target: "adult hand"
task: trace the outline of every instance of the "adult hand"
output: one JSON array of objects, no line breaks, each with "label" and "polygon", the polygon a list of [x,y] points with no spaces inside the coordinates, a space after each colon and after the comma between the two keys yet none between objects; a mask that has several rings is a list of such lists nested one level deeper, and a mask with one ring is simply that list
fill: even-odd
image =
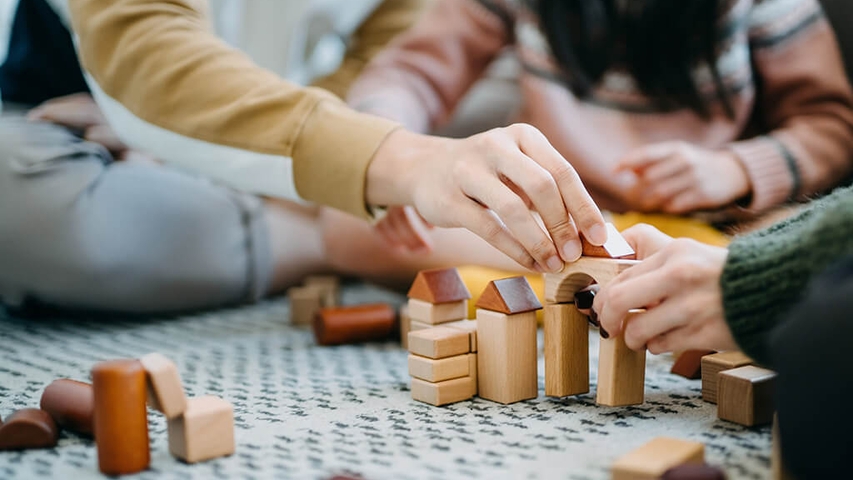
[{"label": "adult hand", "polygon": [[411,207],[406,207],[392,207],[388,209],[386,216],[379,221],[376,225],[377,230],[384,239],[395,248],[406,249],[413,252],[430,252],[433,247],[433,243],[427,231],[433,227],[428,223]]},{"label": "adult hand", "polygon": [[[606,242],[607,233],[603,218],[575,171],[538,130],[528,125],[517,124],[459,140],[419,135],[401,129],[391,134],[376,153],[367,173],[367,202],[373,205],[412,205],[427,222],[440,227],[466,227],[525,267],[539,271],[558,272],[564,267],[564,262],[574,261],[582,255],[578,228],[592,244],[600,245]],[[539,213],[544,225],[544,230],[537,222],[529,207]]]},{"label": "adult hand", "polygon": [[677,214],[706,209],[714,209],[733,203],[749,194],[751,187],[746,171],[732,152],[708,150],[685,142],[675,141],[655,144],[636,149],[620,160],[616,171],[633,171],[638,179],[636,187],[627,196],[636,207],[645,211],[660,211]]},{"label": "adult hand", "polygon": [[85,140],[100,144],[109,150],[118,159],[124,157],[129,149],[127,145],[123,143],[109,125],[100,108],[88,93],[80,93],[49,100],[33,109],[28,113],[27,118],[33,121],[40,121],[53,123],[77,131]]},{"label": "adult hand", "polygon": [[[700,349],[728,350],[738,348],[725,320],[720,279],[728,253],[726,249],[707,245],[688,239],[671,239],[650,226],[638,226],[627,230],[623,235],[634,248],[642,262],[619,275],[596,295],[593,307],[603,328],[612,336],[622,334],[628,347],[637,350],[645,348],[655,354],[677,350]],[[623,323],[631,309],[647,309],[644,313],[636,314],[626,327]]]}]

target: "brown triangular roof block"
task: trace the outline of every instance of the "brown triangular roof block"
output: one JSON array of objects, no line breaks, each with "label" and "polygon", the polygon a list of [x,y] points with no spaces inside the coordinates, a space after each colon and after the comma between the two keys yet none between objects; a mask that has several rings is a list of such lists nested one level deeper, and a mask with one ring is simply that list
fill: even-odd
[{"label": "brown triangular roof block", "polygon": [[519,276],[493,281],[489,283],[477,302],[475,307],[506,314],[517,314],[541,309],[542,305],[525,277]]},{"label": "brown triangular roof block", "polygon": [[471,295],[464,283],[456,268],[425,270],[418,273],[408,293],[408,298],[415,299],[435,304],[455,302],[470,299]]},{"label": "brown triangular roof block", "polygon": [[631,247],[612,223],[607,223],[608,241],[602,246],[596,246],[589,243],[581,234],[582,250],[582,255],[590,257],[630,259],[636,259],[635,253]]}]

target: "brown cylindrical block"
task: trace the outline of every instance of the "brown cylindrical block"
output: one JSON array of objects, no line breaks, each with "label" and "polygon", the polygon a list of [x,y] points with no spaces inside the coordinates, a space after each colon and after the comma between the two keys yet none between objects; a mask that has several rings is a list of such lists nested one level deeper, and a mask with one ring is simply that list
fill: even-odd
[{"label": "brown cylindrical block", "polygon": [[313,325],[316,340],[319,345],[338,345],[386,339],[394,333],[396,328],[396,313],[390,305],[384,304],[371,304],[350,307],[328,308],[321,309],[315,317]]},{"label": "brown cylindrical block", "polygon": [[30,408],[17,411],[8,417],[5,424],[0,421],[0,451],[7,450],[19,450],[49,448],[56,446],[59,435],[59,429],[52,417],[47,412],[37,409]]},{"label": "brown cylindrical block", "polygon": [[146,405],[146,373],[141,363],[137,360],[126,359],[102,362],[95,365],[92,371],[94,406],[94,434],[97,446],[99,468],[101,472],[107,475],[131,474],[147,469],[150,462],[150,452]]},{"label": "brown cylindrical block", "polygon": [[94,395],[92,385],[90,384],[69,379],[58,379],[46,387],[42,395],[40,403],[41,409],[49,413],[61,428],[82,434],[93,435]]}]

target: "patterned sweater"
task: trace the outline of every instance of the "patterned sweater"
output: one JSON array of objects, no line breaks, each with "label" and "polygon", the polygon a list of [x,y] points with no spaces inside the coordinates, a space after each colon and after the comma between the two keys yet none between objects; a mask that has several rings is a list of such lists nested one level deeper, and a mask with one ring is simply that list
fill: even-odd
[{"label": "patterned sweater", "polygon": [[816,0],[731,0],[720,20],[725,35],[716,64],[733,99],[734,118],[729,118],[716,100],[714,84],[707,64],[697,65],[693,76],[711,105],[712,117],[706,120],[688,109],[663,111],[641,93],[630,74],[615,68],[605,74],[588,99],[577,99],[566,86],[566,75],[558,68],[532,7],[533,0],[438,0],[432,11],[376,59],[350,91],[349,102],[361,110],[391,118],[416,131],[426,131],[444,122],[493,58],[506,48],[513,49],[524,67],[519,86],[524,100],[516,120],[537,126],[580,174],[601,207],[617,210],[631,209],[624,195],[635,180],[629,176],[620,177],[613,174],[614,165],[624,154],[641,145],[670,140],[687,141],[709,149],[731,149],[741,161],[751,181],[751,209],[757,212],[787,201],[824,191],[842,181],[853,170],[853,98],[834,35]]}]

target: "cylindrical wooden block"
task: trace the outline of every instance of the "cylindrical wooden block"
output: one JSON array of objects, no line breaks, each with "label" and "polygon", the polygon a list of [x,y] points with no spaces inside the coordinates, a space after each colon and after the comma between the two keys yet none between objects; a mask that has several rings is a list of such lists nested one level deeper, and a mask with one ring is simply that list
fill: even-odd
[{"label": "cylindrical wooden block", "polygon": [[313,325],[316,340],[319,345],[338,345],[386,339],[394,333],[396,328],[396,313],[391,306],[384,304],[372,304],[349,307],[329,308],[321,309],[315,317]]},{"label": "cylindrical wooden block", "polygon": [[92,370],[94,398],[94,433],[97,446],[99,468],[101,472],[107,475],[131,474],[147,469],[150,462],[150,456],[146,404],[146,373],[141,363],[137,360],[126,359],[97,363]]},{"label": "cylindrical wooden block", "polygon": [[40,405],[41,409],[49,413],[61,428],[82,434],[92,435],[93,431],[94,399],[92,384],[90,384],[69,379],[60,379],[53,382],[45,388],[41,398]]}]

